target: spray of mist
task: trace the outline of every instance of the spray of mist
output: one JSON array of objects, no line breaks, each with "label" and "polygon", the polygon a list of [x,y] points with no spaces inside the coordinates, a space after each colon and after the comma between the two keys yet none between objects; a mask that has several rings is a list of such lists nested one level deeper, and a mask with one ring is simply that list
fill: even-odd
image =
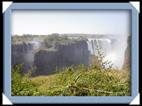
[{"label": "spray of mist", "polygon": [[110,52],[109,52],[107,56],[106,54],[105,60],[110,60],[112,63],[114,68],[116,68],[121,69],[124,62],[124,58],[125,52],[127,45],[127,37],[126,36],[122,36],[118,38],[114,38],[116,39],[112,40],[111,47],[112,47]]},{"label": "spray of mist", "polygon": [[41,46],[41,42],[39,41],[37,40],[39,39],[32,39],[34,40],[30,41],[30,43],[32,46],[33,47],[29,49],[27,55],[26,53],[25,59],[27,62],[28,63],[32,66],[34,61],[34,55],[36,52]]}]

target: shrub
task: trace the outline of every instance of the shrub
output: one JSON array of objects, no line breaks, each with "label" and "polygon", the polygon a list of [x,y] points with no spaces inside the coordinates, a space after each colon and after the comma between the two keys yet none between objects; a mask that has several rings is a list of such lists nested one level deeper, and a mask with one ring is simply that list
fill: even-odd
[{"label": "shrub", "polygon": [[24,75],[21,74],[21,70],[23,65],[21,64],[17,65],[12,69],[12,83],[11,81],[12,85],[12,96],[28,96],[35,95],[39,95],[39,91],[38,93],[37,89],[32,83],[29,77],[30,74],[28,73]]},{"label": "shrub", "polygon": [[104,60],[105,58],[105,56],[103,52],[101,47],[98,46],[97,42],[95,42],[96,48],[95,47],[96,51],[95,57],[94,55],[93,57],[92,64],[92,68],[94,68],[98,70],[106,70],[104,71],[108,70],[111,70],[113,65],[111,61],[109,60]]}]

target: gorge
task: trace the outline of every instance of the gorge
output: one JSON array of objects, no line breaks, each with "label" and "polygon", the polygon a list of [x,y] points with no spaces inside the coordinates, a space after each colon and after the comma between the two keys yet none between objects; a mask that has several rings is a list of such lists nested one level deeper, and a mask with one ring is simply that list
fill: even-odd
[{"label": "gorge", "polygon": [[43,40],[33,39],[32,40],[27,42],[13,43],[12,46],[12,67],[13,67],[17,64],[23,64],[23,73],[25,73],[33,67],[36,67],[36,71],[34,75],[46,75],[53,74],[56,70],[57,69],[61,69],[65,67],[71,66],[75,66],[81,64],[85,65],[86,67],[90,65],[91,64],[90,60],[91,62],[92,55],[97,55],[97,49],[100,48],[103,53],[105,57],[104,60],[109,60],[115,65],[113,66],[117,65],[116,62],[115,57],[116,59],[116,55],[114,51],[115,50],[115,46],[114,46],[117,42],[117,40],[116,39],[112,39],[105,37],[94,38],[88,37],[89,38],[72,37],[70,38],[66,36],[60,37],[62,36],[48,36],[46,40],[46,37],[43,37]]}]

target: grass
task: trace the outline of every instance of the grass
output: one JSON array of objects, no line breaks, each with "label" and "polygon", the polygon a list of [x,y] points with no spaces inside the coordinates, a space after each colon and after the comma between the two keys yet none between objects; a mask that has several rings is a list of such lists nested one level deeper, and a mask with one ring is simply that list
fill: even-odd
[{"label": "grass", "polygon": [[80,66],[72,67],[67,67],[62,70],[59,71],[55,74],[47,76],[43,76],[31,77],[27,74],[23,75],[21,75],[19,71],[20,69],[18,65],[12,72],[12,95],[19,96],[27,96],[25,95],[32,96],[129,96],[130,94],[130,78],[129,71],[125,70],[123,70],[109,69],[105,71],[103,70],[99,70],[93,67],[89,67],[87,70],[83,65],[78,65]]}]

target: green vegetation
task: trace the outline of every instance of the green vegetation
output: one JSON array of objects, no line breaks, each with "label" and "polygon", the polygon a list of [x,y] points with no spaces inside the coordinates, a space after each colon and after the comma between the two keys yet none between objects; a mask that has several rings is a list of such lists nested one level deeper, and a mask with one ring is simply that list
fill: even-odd
[{"label": "green vegetation", "polygon": [[[19,43],[28,42],[35,40],[38,40],[36,39],[43,41],[44,41],[45,45],[49,48],[52,46],[53,46],[57,43],[62,44],[68,44],[76,42],[74,41],[83,40],[87,40],[86,37],[80,37],[77,39],[70,39],[69,40],[68,35],[65,34],[61,36],[59,35],[61,34],[55,33],[47,35],[38,35],[24,34],[21,36],[17,35],[13,35],[11,38],[13,44]],[[51,44],[52,42],[52,45]]]},{"label": "green vegetation", "polygon": [[59,36],[61,35],[55,33],[50,35],[49,34],[46,38],[45,36],[44,43],[45,44],[47,48],[54,48],[56,44],[57,45],[67,45],[75,43],[78,41],[82,41],[87,40],[86,38],[82,37],[81,37],[74,39],[69,39],[67,35]]},{"label": "green vegetation", "polygon": [[34,85],[33,83],[32,85],[32,83],[29,77],[30,77],[31,73],[31,71],[28,71],[30,72],[24,75],[23,76],[21,72],[22,68],[22,64],[18,64],[20,65],[16,65],[14,69],[12,71],[12,82],[11,80],[12,84],[12,96],[17,95],[18,96],[22,96],[20,95],[24,96],[28,96],[37,95],[39,94],[38,90]]},{"label": "green vegetation", "polygon": [[29,73],[25,74],[26,75],[21,75],[20,72],[22,65],[18,65],[13,69],[12,74],[12,95],[17,96],[33,96],[82,96],[129,96],[130,94],[130,78],[129,71],[123,70],[108,69],[104,71],[105,70],[98,69],[93,65],[88,68],[87,68],[83,65],[81,65],[74,67],[73,66],[64,68],[63,70],[57,70],[59,71],[55,74],[47,76],[43,76],[31,77]]},{"label": "green vegetation", "polygon": [[12,44],[22,43],[25,42],[26,43],[30,41],[37,40],[35,39],[42,40],[47,36],[45,35],[35,35],[25,34],[21,36],[17,35],[13,35],[11,38],[12,42]]}]

